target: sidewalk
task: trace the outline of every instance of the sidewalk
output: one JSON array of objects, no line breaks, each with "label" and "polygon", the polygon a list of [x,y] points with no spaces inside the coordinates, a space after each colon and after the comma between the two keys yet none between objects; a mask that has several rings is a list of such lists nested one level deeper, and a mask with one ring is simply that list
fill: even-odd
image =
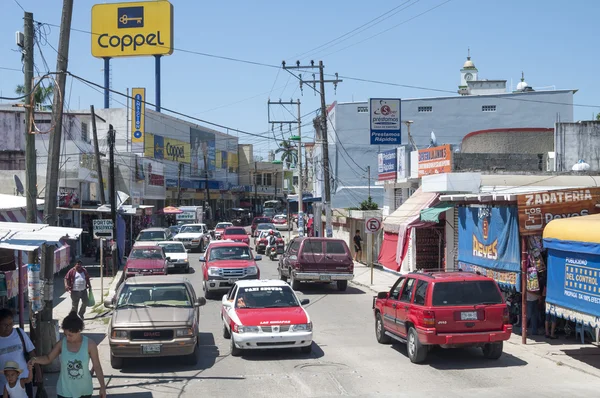
[{"label": "sidewalk", "polygon": [[[582,344],[572,336],[567,339],[563,336],[556,340],[549,340],[542,336],[533,336],[527,339],[527,345],[521,344],[521,335],[513,333],[504,346],[514,352],[527,352],[554,362],[559,366],[566,366],[596,377],[600,377],[600,348],[590,344]],[[390,270],[383,270],[381,266],[375,266],[373,272],[373,284],[371,284],[371,269],[362,263],[355,262],[355,278],[351,283],[365,288],[375,294],[382,291],[389,291],[400,275]]]}]

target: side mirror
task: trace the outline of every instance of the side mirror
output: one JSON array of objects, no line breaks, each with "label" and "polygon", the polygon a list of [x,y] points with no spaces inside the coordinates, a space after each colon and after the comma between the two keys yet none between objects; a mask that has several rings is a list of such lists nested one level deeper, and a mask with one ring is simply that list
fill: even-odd
[{"label": "side mirror", "polygon": [[256,255],[254,259],[256,260],[254,261],[261,261],[262,259],[262,255]]},{"label": "side mirror", "polygon": [[377,295],[377,299],[387,299],[389,296],[389,292],[379,292]]},{"label": "side mirror", "polygon": [[300,303],[300,304],[304,306],[305,305],[309,304],[310,302],[310,300],[308,299],[302,299]]},{"label": "side mirror", "polygon": [[168,261],[171,261],[171,258],[170,257],[166,257],[167,262]]},{"label": "side mirror", "polygon": [[199,261],[202,262],[206,262],[205,256],[203,255],[202,254],[199,258]]},{"label": "side mirror", "polygon": [[104,307],[108,309],[114,309],[115,307],[115,306],[112,299],[108,299],[104,301]]},{"label": "side mirror", "polygon": [[195,305],[196,307],[200,307],[206,305],[207,302],[205,297],[199,297],[201,298],[197,298]]}]

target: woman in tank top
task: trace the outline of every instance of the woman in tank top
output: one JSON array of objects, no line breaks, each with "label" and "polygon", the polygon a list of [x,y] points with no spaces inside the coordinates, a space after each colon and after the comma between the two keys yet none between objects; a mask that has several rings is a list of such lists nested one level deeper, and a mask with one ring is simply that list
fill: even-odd
[{"label": "woman in tank top", "polygon": [[106,398],[106,389],[103,372],[100,362],[96,343],[81,334],[84,327],[84,322],[75,312],[71,312],[62,322],[62,328],[65,336],[54,347],[50,354],[45,356],[35,357],[30,360],[31,364],[47,365],[60,355],[60,374],[57,386],[57,394],[59,398],[84,398],[91,397],[93,393],[93,387],[92,376],[89,367],[90,358],[100,386],[99,394],[101,398]]}]

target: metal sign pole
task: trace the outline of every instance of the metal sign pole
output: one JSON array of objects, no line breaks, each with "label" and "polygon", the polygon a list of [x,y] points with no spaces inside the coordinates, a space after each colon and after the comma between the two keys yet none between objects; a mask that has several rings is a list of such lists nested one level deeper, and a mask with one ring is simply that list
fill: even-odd
[{"label": "metal sign pole", "polygon": [[370,284],[373,285],[374,272],[374,268],[372,255],[373,247],[373,233],[368,233],[367,236],[367,264],[370,268]]},{"label": "metal sign pole", "polygon": [[101,289],[101,300],[105,299],[104,298],[103,280],[104,272],[103,249],[103,245],[104,239],[100,238],[99,237],[100,251],[100,269]]}]

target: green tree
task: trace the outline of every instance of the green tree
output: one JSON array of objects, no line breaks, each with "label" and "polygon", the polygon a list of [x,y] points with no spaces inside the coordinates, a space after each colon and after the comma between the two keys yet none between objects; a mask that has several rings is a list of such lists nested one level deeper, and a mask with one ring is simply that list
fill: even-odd
[{"label": "green tree", "polygon": [[[53,98],[54,86],[51,82],[48,86],[44,87],[43,88],[41,84],[37,86],[34,95],[35,104],[39,106],[44,110],[52,109],[52,106],[48,104],[51,103]],[[23,85],[18,85],[15,90],[16,94],[21,95],[25,95],[25,89]],[[25,103],[25,98],[21,101]]]},{"label": "green tree", "polygon": [[596,116],[596,120],[599,121],[600,121],[600,114],[599,112]]},{"label": "green tree", "polygon": [[368,200],[363,201],[360,205],[360,210],[364,210],[362,211],[369,210],[378,210],[378,204],[372,201],[372,196],[371,198],[369,195]]},{"label": "green tree", "polygon": [[283,140],[279,148],[275,152],[276,154],[281,153],[281,161],[285,163],[288,169],[291,165],[295,166],[298,160],[298,156],[297,151],[293,144],[289,141]]}]

